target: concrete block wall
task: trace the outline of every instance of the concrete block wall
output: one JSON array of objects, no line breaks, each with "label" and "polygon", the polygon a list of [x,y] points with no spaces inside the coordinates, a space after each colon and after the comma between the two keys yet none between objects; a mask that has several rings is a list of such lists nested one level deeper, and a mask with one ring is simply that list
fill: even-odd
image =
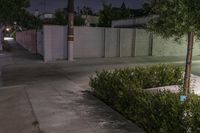
[{"label": "concrete block wall", "polygon": [[3,28],[0,28],[0,51],[3,50],[3,46],[2,48],[3,44],[3,38],[4,40],[3,35]]},{"label": "concrete block wall", "polygon": [[135,52],[134,56],[149,56],[150,54],[150,49],[149,51],[150,47],[150,33],[145,30],[140,29],[136,29],[135,36],[136,34],[135,39],[135,49],[134,53]]},{"label": "concrete block wall", "polygon": [[63,26],[57,26],[45,25],[43,28],[43,33],[44,55],[44,60],[46,61],[50,61],[62,59],[67,59],[67,27]]},{"label": "concrete block wall", "polygon": [[133,29],[118,29],[121,31],[119,32],[120,34],[119,40],[120,44],[120,57],[129,57],[134,56],[135,52],[135,35],[136,37],[135,31],[137,30]]},{"label": "concrete block wall", "polygon": [[194,40],[193,55],[198,56],[200,55],[200,40],[196,38]]},{"label": "concrete block wall", "polygon": [[[156,35],[154,35],[153,40],[153,56],[185,56],[187,51],[187,36],[185,36],[178,41],[178,42],[173,39],[175,38],[170,38],[166,39]],[[193,55],[196,56],[200,55],[200,41],[197,40],[194,42]]]},{"label": "concrete block wall", "polygon": [[29,31],[17,32],[16,35],[16,41],[26,49],[32,53],[37,53],[37,34],[36,30],[27,30]]},{"label": "concrete block wall", "polygon": [[37,53],[37,41],[36,34],[36,30],[27,30],[29,31],[17,32],[16,35],[16,41],[20,44],[26,49],[32,53]]},{"label": "concrete block wall", "polygon": [[[123,57],[132,56],[133,52],[133,46],[135,35],[135,30],[133,29],[118,29],[114,28],[82,27],[75,27],[75,33],[74,54],[74,58],[91,58],[112,57]],[[43,29],[43,33],[44,53],[44,57],[45,61],[49,61],[62,59],[66,59],[67,57],[67,37],[66,39],[67,33],[67,27],[61,26],[52,26],[48,25],[50,26],[44,26]]]},{"label": "concrete block wall", "polygon": [[[186,37],[182,38],[178,44],[173,38],[165,39],[161,37],[152,34],[143,29],[135,29],[111,28],[75,27],[75,33],[74,56],[76,58],[89,58],[112,57],[127,57],[150,56],[186,56],[186,50],[187,46]],[[45,59],[48,60],[67,59],[67,45],[66,40],[67,32],[67,28],[62,26],[44,26],[44,47]],[[200,42],[196,42],[194,47],[194,51],[193,55],[200,55]]]},{"label": "concrete block wall", "polygon": [[120,36],[120,30],[116,28],[105,28],[105,34],[104,32],[105,36],[104,34],[105,38],[105,57],[120,57],[120,38],[119,40]]},{"label": "concrete block wall", "polygon": [[43,56],[44,56],[44,49],[43,36],[43,30],[39,30],[38,32],[37,30],[37,53]]},{"label": "concrete block wall", "polygon": [[109,28],[103,28],[83,27],[75,27],[75,34],[74,57],[77,58],[85,58],[98,57],[129,57],[133,55],[133,51],[135,34],[135,30],[133,29],[129,29]]},{"label": "concrete block wall", "polygon": [[[75,27],[75,33],[74,54],[74,58],[86,58],[119,57],[127,57],[150,56],[185,56],[187,48],[187,36],[181,38],[179,42],[175,42],[173,38],[165,39],[161,37],[148,32],[143,29],[106,28],[92,27]],[[17,41],[21,44],[26,48],[30,50],[35,52],[33,46],[37,46],[37,52],[44,56],[44,61],[50,61],[62,59],[67,59],[67,26],[45,25],[42,31],[37,31],[37,36],[36,35],[34,30],[17,33]],[[200,41],[195,40],[194,49],[193,55],[200,55]],[[36,45],[35,36],[38,43]]]},{"label": "concrete block wall", "polygon": [[75,27],[75,35],[74,52],[74,57],[77,58],[83,58],[100,57],[104,57],[104,29],[102,28],[83,27],[82,27]]},{"label": "concrete block wall", "polygon": [[[171,37],[172,38],[164,38],[160,36],[156,35],[154,35],[151,33],[143,29],[136,29],[135,38],[135,52],[134,56],[173,56],[186,56],[187,48],[187,37],[186,35],[178,40],[179,41],[175,41],[175,38]],[[193,52],[193,56],[199,56],[200,54],[200,40],[195,39],[194,44]]]}]

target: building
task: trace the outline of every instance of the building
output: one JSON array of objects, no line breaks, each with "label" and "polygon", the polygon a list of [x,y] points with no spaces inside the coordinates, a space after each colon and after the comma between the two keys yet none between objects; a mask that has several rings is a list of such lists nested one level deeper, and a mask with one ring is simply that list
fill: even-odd
[{"label": "building", "polygon": [[97,26],[98,25],[99,17],[99,16],[85,15],[81,15],[81,18],[84,19],[85,23],[85,26]]},{"label": "building", "polygon": [[157,16],[146,16],[144,17],[140,17],[131,19],[127,19],[117,20],[112,21],[112,27],[115,28],[145,28],[146,24],[152,19],[156,17]]},{"label": "building", "polygon": [[44,12],[44,13],[39,12],[39,11],[37,8],[34,13],[34,16],[37,17],[38,17],[42,20],[46,20],[47,18],[47,20],[52,19],[56,18],[55,17],[53,13]]},{"label": "building", "polygon": [[41,20],[50,19],[54,19],[55,17],[53,13],[43,13],[39,15],[39,17]]}]

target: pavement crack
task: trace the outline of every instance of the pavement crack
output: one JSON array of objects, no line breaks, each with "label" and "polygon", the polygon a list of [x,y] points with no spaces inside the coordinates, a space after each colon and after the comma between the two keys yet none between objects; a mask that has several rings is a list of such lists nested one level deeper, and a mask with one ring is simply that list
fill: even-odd
[{"label": "pavement crack", "polygon": [[40,129],[40,125],[38,121],[37,117],[34,111],[32,103],[31,103],[29,95],[26,89],[26,87],[23,88],[27,99],[29,104],[31,108],[31,111],[35,120],[35,121],[32,122],[32,127],[33,125],[36,129],[37,127],[38,133],[46,133],[44,131]]}]

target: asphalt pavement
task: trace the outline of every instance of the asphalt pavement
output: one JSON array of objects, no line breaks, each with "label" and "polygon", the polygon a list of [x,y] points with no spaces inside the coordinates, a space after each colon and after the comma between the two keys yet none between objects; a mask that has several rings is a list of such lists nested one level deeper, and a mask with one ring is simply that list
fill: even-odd
[{"label": "asphalt pavement", "polygon": [[90,93],[90,89],[88,85],[89,77],[93,74],[95,70],[106,68],[104,69],[109,69],[116,66],[115,64],[110,65],[95,63],[91,65],[90,61],[86,62],[82,61],[68,62],[67,61],[61,62],[56,62],[44,63],[41,57],[42,56],[31,54],[13,41],[9,41],[11,48],[11,52],[1,52],[0,59],[1,66],[0,67],[1,72],[0,103],[0,133],[138,133],[145,132],[136,125],[128,120],[95,97]]},{"label": "asphalt pavement", "polygon": [[[89,77],[93,75],[96,71],[100,71],[104,69],[109,70],[116,68],[132,67],[157,64],[162,63],[169,63],[184,66],[185,57],[151,57],[103,58],[77,59],[72,62],[64,61],[48,62],[44,63],[41,56],[30,53],[20,46],[12,39],[9,43],[11,47],[11,52],[0,52],[0,126],[0,133],[138,133],[143,132],[138,126],[131,122],[109,107],[90,93],[89,81]],[[195,55],[193,62],[193,74],[200,75],[200,57]]]}]

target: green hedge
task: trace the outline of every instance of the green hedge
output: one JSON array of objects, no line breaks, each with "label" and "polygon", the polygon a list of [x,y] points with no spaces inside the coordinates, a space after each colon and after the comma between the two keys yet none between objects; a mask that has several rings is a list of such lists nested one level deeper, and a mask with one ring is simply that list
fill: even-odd
[{"label": "green hedge", "polygon": [[147,92],[142,87],[148,87],[146,88],[157,86],[177,84],[182,84],[182,68],[174,66],[168,65],[158,65],[147,68],[139,67],[131,69],[131,68],[109,71],[97,72],[95,77],[92,77],[90,81],[90,85],[93,89],[95,95],[114,108],[121,113],[126,117],[134,122],[142,128],[147,132],[152,133],[173,133],[196,132],[200,132],[197,130],[200,126],[200,97],[193,95],[191,95],[189,100],[184,103],[179,103],[179,94],[175,94],[170,92],[162,92],[155,94]]}]

